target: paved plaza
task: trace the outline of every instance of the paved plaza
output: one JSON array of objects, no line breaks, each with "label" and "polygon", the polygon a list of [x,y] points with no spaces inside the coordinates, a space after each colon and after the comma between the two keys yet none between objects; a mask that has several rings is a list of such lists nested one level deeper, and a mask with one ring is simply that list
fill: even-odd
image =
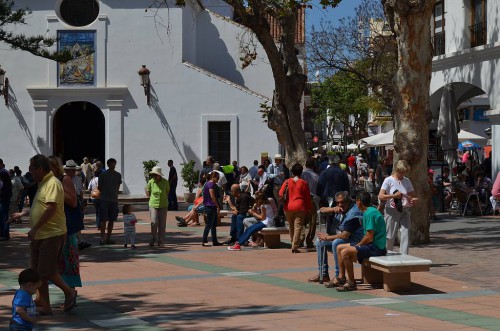
[{"label": "paved plaza", "polygon": [[[359,284],[356,292],[341,293],[318,284],[307,283],[307,279],[316,273],[316,252],[303,249],[301,254],[291,254],[286,236],[282,236],[283,245],[282,249],[243,248],[241,252],[229,252],[226,247],[201,247],[202,225],[178,229],[174,217],[186,213],[182,211],[168,213],[166,246],[162,248],[149,248],[149,216],[147,211],[138,211],[138,247],[134,250],[123,248],[123,222],[115,225],[115,246],[97,246],[99,239],[92,214],[86,216],[85,239],[93,243],[92,247],[81,251],[81,273],[84,286],[78,289],[78,306],[70,313],[64,313],[56,307],[53,316],[40,317],[37,330],[310,330],[491,330],[500,330],[500,246],[500,217],[458,217],[445,214],[431,225],[431,244],[410,248],[410,254],[433,260],[431,272],[413,273],[411,293],[387,293],[381,289]],[[0,329],[7,328],[11,302],[16,286],[18,272],[28,265],[27,222],[14,225],[11,241],[0,243]],[[54,287],[51,291],[52,306],[57,307],[63,302],[63,293]],[[225,218],[218,230],[219,240],[225,240],[229,230],[229,218]],[[355,269],[356,277],[360,278],[359,264]]]}]

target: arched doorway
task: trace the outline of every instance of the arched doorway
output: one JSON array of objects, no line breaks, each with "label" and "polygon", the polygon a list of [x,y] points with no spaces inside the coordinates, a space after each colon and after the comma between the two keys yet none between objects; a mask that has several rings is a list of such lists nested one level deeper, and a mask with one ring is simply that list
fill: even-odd
[{"label": "arched doorway", "polygon": [[105,152],[105,119],[103,114],[99,108],[93,104],[88,102],[77,101],[65,104],[58,109],[54,117],[53,128],[53,154],[61,157],[63,161],[70,159],[74,160],[80,164],[85,156],[89,157],[91,161],[94,157],[104,162]]}]

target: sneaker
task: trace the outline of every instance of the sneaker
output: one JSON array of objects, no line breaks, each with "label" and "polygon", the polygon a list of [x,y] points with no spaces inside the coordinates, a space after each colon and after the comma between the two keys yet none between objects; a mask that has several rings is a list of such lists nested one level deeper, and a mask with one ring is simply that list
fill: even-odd
[{"label": "sneaker", "polygon": [[233,251],[240,251],[241,249],[240,245],[239,243],[235,243],[233,246],[229,246],[228,249],[228,250]]}]

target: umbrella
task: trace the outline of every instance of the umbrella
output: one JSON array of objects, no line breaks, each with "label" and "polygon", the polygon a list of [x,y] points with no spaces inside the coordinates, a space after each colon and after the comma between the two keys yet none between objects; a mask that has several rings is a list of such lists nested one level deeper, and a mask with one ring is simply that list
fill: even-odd
[{"label": "umbrella", "polygon": [[480,146],[476,143],[469,140],[467,140],[458,144],[458,149],[462,150],[460,151],[468,150],[472,150],[480,148]]},{"label": "umbrella", "polygon": [[441,138],[441,146],[444,153],[444,158],[452,169],[455,165],[457,160],[457,153],[456,151],[458,143],[458,131],[460,131],[456,108],[457,109],[454,87],[452,84],[448,84],[443,88],[443,92],[440,105],[439,118],[438,123],[437,136]]}]

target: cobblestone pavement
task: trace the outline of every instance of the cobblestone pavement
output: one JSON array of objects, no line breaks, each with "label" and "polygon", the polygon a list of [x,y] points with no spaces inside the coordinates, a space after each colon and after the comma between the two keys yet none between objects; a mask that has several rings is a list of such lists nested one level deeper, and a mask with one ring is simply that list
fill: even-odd
[{"label": "cobblestone pavement", "polygon": [[[229,330],[233,329],[244,330],[347,330],[360,329],[381,330],[500,330],[500,281],[498,276],[500,265],[499,231],[500,217],[465,218],[441,215],[442,219],[431,224],[431,240],[429,244],[410,248],[410,254],[433,260],[431,271],[412,274],[412,291],[405,293],[387,293],[382,289],[360,284],[358,292],[340,293],[317,284],[308,283],[307,279],[316,273],[316,252],[303,249],[301,254],[292,254],[286,242],[281,249],[261,249],[245,248],[240,252],[230,252],[224,247],[201,247],[202,226],[183,228],[175,227],[175,217],[186,212],[168,212],[167,246],[149,248],[149,216],[147,211],[138,211],[138,249],[123,248],[123,223],[117,222],[115,234],[117,245],[97,246],[99,238],[93,224],[93,215],[87,215],[84,237],[94,245],[81,252],[81,273],[84,286],[78,289],[78,307],[67,315],[57,308],[63,301],[62,293],[56,288],[50,290],[55,315],[39,318],[38,330]],[[28,241],[26,237],[27,228],[25,223],[14,225],[11,241],[0,243],[0,329],[6,329],[18,272],[28,264]],[[229,232],[229,219],[225,218],[218,230],[219,240],[223,240]],[[360,268],[356,267],[356,277],[360,278]],[[282,241],[288,242],[283,234]]]}]

